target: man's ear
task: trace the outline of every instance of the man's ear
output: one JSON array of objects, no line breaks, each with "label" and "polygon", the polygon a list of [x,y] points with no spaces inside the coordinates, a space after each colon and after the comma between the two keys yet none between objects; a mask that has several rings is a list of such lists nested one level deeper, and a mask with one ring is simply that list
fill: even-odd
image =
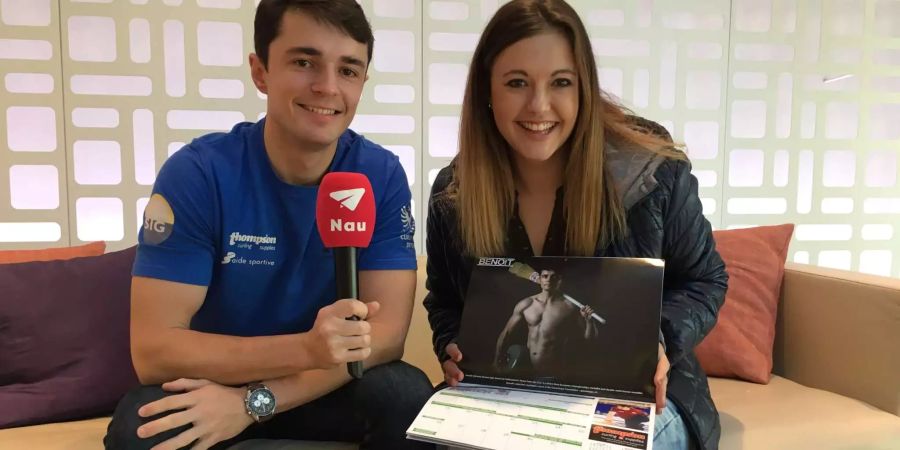
[{"label": "man's ear", "polygon": [[256,88],[265,95],[268,95],[268,91],[266,79],[267,73],[267,69],[257,54],[251,53],[249,56],[249,60],[251,72],[251,77]]}]

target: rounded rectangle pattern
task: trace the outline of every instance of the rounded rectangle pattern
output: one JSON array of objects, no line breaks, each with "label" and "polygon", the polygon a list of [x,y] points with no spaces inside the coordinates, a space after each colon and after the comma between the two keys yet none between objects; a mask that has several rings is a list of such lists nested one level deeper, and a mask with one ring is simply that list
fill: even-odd
[{"label": "rounded rectangle pattern", "polygon": [[191,110],[171,110],[167,112],[167,126],[172,129],[183,130],[212,130],[225,131],[229,130],[236,124],[245,120],[244,113],[237,111],[213,111]]},{"label": "rounded rectangle pattern", "polygon": [[89,16],[72,16],[67,20],[69,57],[74,61],[91,62],[112,62],[117,60],[116,35],[116,25],[113,17]]},{"label": "rounded rectangle pattern", "polygon": [[70,87],[73,93],[84,95],[132,96],[148,96],[152,94],[152,82],[149,77],[139,76],[86,75],[73,75],[70,80]]},{"label": "rounded rectangle pattern", "polygon": [[428,1],[429,9],[429,17],[434,20],[443,21],[463,21],[469,18],[469,7],[465,2],[459,1]]},{"label": "rounded rectangle pattern", "polygon": [[51,21],[51,5],[50,0],[0,0],[0,18],[5,25],[16,26],[30,26],[37,27],[50,25]]},{"label": "rounded rectangle pattern", "polygon": [[10,194],[11,206],[15,209],[42,210],[50,210],[57,209],[60,203],[59,172],[57,168],[51,165],[12,165],[9,170]]},{"label": "rounded rectangle pattern", "polygon": [[376,16],[380,17],[406,19],[414,17],[415,9],[415,0],[374,0],[373,9]]},{"label": "rounded rectangle pattern", "polygon": [[151,57],[151,39],[150,24],[147,19],[132,19],[129,24],[129,32],[130,54],[131,60],[136,63],[146,63],[150,61]]},{"label": "rounded rectangle pattern", "polygon": [[57,133],[56,114],[54,109],[49,107],[37,107],[13,106],[6,109],[7,143],[10,150],[20,152],[51,152],[57,150]]},{"label": "rounded rectangle pattern", "polygon": [[244,97],[244,83],[242,80],[230,79],[211,79],[205,78],[200,80],[199,85],[199,92],[202,97],[213,99],[239,99]]},{"label": "rounded rectangle pattern", "polygon": [[82,185],[118,185],[122,180],[121,148],[119,143],[115,141],[83,140],[73,143],[73,155],[75,182]]},{"label": "rounded rectangle pattern", "polygon": [[0,39],[0,60],[4,59],[23,60],[50,60],[53,56],[53,48],[50,42],[43,40],[17,39]]},{"label": "rounded rectangle pattern", "polygon": [[111,108],[91,108],[77,107],[72,110],[71,116],[73,126],[81,128],[117,128],[119,125],[119,114],[118,110]]},{"label": "rounded rectangle pattern", "polygon": [[98,241],[118,241],[124,238],[123,210],[123,201],[119,198],[106,198],[84,197],[76,200],[76,223],[78,239],[85,242]]},{"label": "rounded rectangle pattern", "polygon": [[53,75],[42,73],[7,73],[4,78],[5,87],[8,92],[22,94],[47,94],[52,93],[55,89],[55,80]]},{"label": "rounded rectangle pattern", "polygon": [[244,63],[245,54],[243,48],[243,28],[240,23],[228,22],[202,21],[197,24],[197,59],[200,64],[210,66],[239,67]]},{"label": "rounded rectangle pattern", "polygon": [[387,134],[395,133],[398,134],[412,134],[415,130],[415,118],[411,116],[397,115],[385,115],[357,114],[351,123],[350,128],[360,133]]},{"label": "rounded rectangle pattern", "polygon": [[378,103],[391,104],[407,104],[415,102],[415,87],[408,85],[391,85],[383,84],[375,86],[374,91],[374,98]]},{"label": "rounded rectangle pattern", "polygon": [[0,242],[11,243],[25,243],[32,242],[36,243],[49,242],[58,242],[62,238],[60,225],[57,223],[33,222],[12,223],[8,222],[0,222]]},{"label": "rounded rectangle pattern", "polygon": [[428,149],[429,154],[434,157],[439,157],[452,158],[458,153],[458,138],[460,122],[459,117],[453,116],[434,116],[429,119],[428,126],[428,140],[429,144]]},{"label": "rounded rectangle pattern", "polygon": [[373,64],[376,71],[387,73],[412,73],[415,69],[415,63],[416,59],[415,52],[415,37],[412,32],[401,30],[374,30],[375,41],[379,44],[375,46],[373,57]]}]

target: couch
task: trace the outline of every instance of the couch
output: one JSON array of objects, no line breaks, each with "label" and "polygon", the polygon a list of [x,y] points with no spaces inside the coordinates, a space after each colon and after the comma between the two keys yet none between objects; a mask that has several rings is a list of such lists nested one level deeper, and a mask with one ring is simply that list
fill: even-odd
[{"label": "couch", "polygon": [[[770,382],[764,385],[723,378],[710,378],[712,393],[721,415],[722,433],[720,449],[900,449],[900,280],[788,263],[784,274],[776,335],[773,372]],[[0,430],[0,449],[57,450],[99,449],[109,418],[101,418]],[[424,259],[419,262],[418,283],[413,321],[407,341],[404,360],[421,368],[436,384],[443,378],[431,348],[430,329],[422,303],[424,295]],[[270,441],[239,443],[238,449],[356,448],[351,445],[335,443],[316,445]]]}]

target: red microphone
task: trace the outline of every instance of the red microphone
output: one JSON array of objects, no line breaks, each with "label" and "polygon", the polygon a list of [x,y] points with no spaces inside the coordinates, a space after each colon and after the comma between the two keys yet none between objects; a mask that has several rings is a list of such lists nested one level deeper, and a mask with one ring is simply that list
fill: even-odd
[{"label": "red microphone", "polygon": [[[319,233],[325,247],[333,249],[337,299],[348,298],[358,299],[357,248],[364,248],[368,246],[373,234],[375,223],[375,203],[371,185],[367,177],[361,173],[339,172],[332,172],[325,175],[319,187],[316,205],[316,220]],[[363,374],[362,361],[348,362],[348,372],[355,378],[361,378]],[[358,316],[351,316],[348,320],[359,320]]]}]

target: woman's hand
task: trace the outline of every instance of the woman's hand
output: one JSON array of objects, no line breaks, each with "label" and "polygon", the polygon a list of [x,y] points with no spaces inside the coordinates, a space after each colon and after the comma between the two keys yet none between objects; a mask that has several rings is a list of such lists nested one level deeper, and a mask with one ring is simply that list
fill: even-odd
[{"label": "woman's hand", "polygon": [[449,386],[454,387],[463,380],[464,376],[463,372],[459,368],[457,364],[463,357],[456,343],[451,343],[446,346],[446,351],[451,358],[442,363],[442,367],[444,374],[444,380]]},{"label": "woman's hand", "polygon": [[656,389],[656,413],[661,414],[666,405],[666,394],[668,379],[668,374],[670,367],[669,361],[666,355],[661,342],[658,347],[658,361],[656,373],[654,377],[654,381]]}]

